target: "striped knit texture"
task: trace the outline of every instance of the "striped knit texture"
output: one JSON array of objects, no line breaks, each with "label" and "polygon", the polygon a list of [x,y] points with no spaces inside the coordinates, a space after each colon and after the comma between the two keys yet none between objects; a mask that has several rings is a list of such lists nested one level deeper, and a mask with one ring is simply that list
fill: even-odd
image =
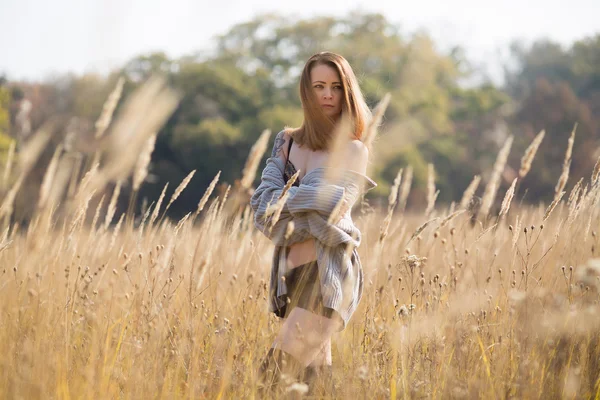
[{"label": "striped knit texture", "polygon": [[[261,176],[261,182],[253,194],[250,203],[254,211],[254,225],[269,238],[275,245],[271,268],[269,306],[271,312],[285,305],[282,299],[287,293],[287,288],[283,277],[287,271],[284,247],[314,238],[316,245],[318,267],[324,306],[336,310],[342,318],[345,327],[357,307],[362,295],[363,281],[362,265],[356,248],[361,244],[361,233],[352,220],[350,210],[362,193],[376,187],[376,183],[366,176],[353,171],[342,171],[334,183],[325,181],[326,168],[318,168],[311,171],[303,177],[298,187],[291,187],[287,193],[289,197],[283,208],[278,221],[271,227],[271,217],[264,216],[268,206],[276,203],[282,192],[286,182],[283,177],[284,161],[277,157],[270,157],[267,161]],[[328,224],[328,218],[342,197],[350,205],[349,209],[337,224]],[[287,225],[290,221],[294,221],[294,231],[288,239],[284,238]],[[352,251],[345,251],[350,246]]]}]

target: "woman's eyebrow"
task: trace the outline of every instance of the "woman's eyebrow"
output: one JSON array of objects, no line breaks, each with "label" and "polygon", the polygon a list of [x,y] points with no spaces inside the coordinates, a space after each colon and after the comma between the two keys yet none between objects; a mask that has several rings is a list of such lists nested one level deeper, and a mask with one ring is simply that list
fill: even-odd
[{"label": "woman's eyebrow", "polygon": [[[327,82],[321,81],[313,81],[313,84],[317,83],[321,83],[325,84]],[[333,84],[339,84],[342,82],[335,81],[333,82],[331,83]]]}]

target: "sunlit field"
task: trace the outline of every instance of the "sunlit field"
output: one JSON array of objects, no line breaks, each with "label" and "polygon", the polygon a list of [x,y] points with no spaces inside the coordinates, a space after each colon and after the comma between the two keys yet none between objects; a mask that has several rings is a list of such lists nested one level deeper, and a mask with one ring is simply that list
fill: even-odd
[{"label": "sunlit field", "polygon": [[[8,176],[1,207],[0,256],[0,398],[218,398],[222,399],[304,397],[307,386],[284,377],[279,386],[269,391],[259,390],[257,370],[279,328],[280,321],[267,312],[267,291],[273,244],[255,228],[248,200],[256,174],[260,174],[269,137],[265,133],[253,149],[238,182],[220,195],[216,194],[217,175],[196,208],[178,222],[165,217],[167,210],[191,181],[194,171],[182,182],[170,182],[170,189],[140,212],[115,213],[115,206],[126,181],[132,202],[147,171],[155,135],[178,101],[161,80],[153,80],[132,96],[115,119],[111,117],[120,94],[118,88],[107,102],[98,130],[98,152],[89,155],[86,170],[74,182],[69,152],[59,148],[47,169],[35,210],[26,223],[16,223],[13,217],[15,197],[48,139],[48,127],[41,128],[24,148],[10,155],[4,172]],[[565,194],[572,142],[565,143],[565,165],[553,204],[520,207],[520,179],[528,173],[537,148],[535,142],[522,159],[520,177],[506,193],[498,193],[500,173],[504,168],[511,143],[510,137],[499,153],[492,175],[478,190],[482,201],[473,200],[480,177],[467,189],[460,203],[436,206],[434,166],[430,170],[427,207],[414,212],[407,202],[413,174],[408,166],[400,173],[391,190],[388,209],[376,209],[365,199],[353,209],[353,218],[363,234],[360,250],[366,281],[362,300],[348,327],[333,338],[333,381],[317,385],[313,397],[353,399],[389,398],[496,399],[600,398],[600,260],[598,256],[599,166]]]}]

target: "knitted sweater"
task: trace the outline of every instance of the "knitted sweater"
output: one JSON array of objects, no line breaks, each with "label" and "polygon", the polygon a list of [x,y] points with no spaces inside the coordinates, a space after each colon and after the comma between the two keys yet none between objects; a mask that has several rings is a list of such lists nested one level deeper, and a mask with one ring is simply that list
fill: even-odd
[{"label": "knitted sweater", "polygon": [[[269,206],[274,205],[281,196],[286,182],[283,177],[284,163],[279,157],[269,157],[261,177],[261,182],[252,195],[251,206],[254,211],[254,225],[275,244],[270,281],[269,311],[275,311],[284,305],[282,298],[287,292],[287,287],[282,277],[287,273],[287,267],[284,248],[293,244],[314,238],[315,242],[320,283],[324,306],[336,310],[342,318],[344,328],[357,307],[362,295],[363,285],[363,275],[361,262],[356,248],[361,244],[361,233],[352,220],[350,209],[362,193],[376,187],[376,183],[366,176],[356,172],[347,170],[338,170],[335,180],[326,179],[327,168],[317,168],[312,170],[303,177],[298,187],[291,187],[287,193],[287,197],[278,220],[272,225],[273,215],[267,215],[266,211]],[[336,206],[343,198],[349,205],[348,210],[335,225],[328,223],[328,219]],[[285,239],[286,230],[290,221],[294,224],[294,231]]]}]

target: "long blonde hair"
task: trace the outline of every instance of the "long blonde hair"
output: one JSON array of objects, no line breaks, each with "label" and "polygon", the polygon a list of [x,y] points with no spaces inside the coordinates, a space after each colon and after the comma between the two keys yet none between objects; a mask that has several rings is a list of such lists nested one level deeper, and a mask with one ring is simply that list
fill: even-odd
[{"label": "long blonde hair", "polygon": [[330,66],[336,70],[339,74],[343,90],[342,105],[342,115],[349,115],[352,126],[351,136],[355,139],[361,140],[364,131],[371,119],[371,113],[364,99],[356,77],[348,61],[340,55],[329,52],[322,52],[312,55],[304,66],[300,81],[300,95],[304,113],[304,119],[302,125],[298,128],[293,128],[286,130],[300,146],[306,146],[313,151],[328,149],[335,127],[336,121],[325,114],[319,105],[318,100],[313,93],[310,74],[314,67],[322,64]]}]

